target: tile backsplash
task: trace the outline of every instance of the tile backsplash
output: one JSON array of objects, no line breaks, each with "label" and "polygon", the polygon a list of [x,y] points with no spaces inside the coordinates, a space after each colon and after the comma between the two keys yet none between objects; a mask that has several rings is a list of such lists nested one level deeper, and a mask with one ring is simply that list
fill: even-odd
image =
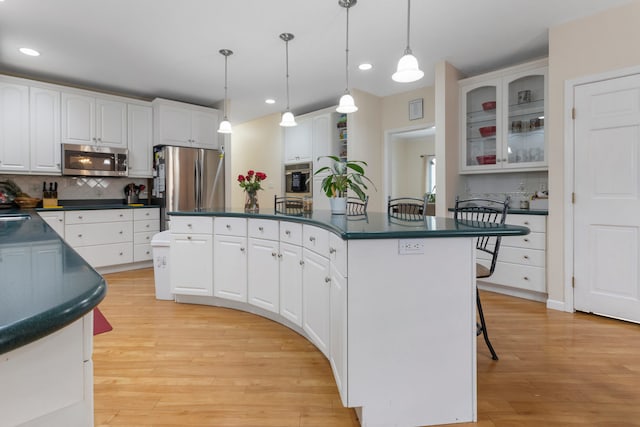
[{"label": "tile backsplash", "polygon": [[[33,175],[20,175],[0,174],[0,182],[10,178],[21,188],[23,192],[27,193],[32,197],[42,198],[43,182],[49,183],[58,182],[58,199],[63,200],[106,199],[125,199],[124,187],[131,183],[138,185],[147,185],[147,179],[141,178],[86,177],[51,176]],[[138,196],[143,199],[147,197],[147,188]]]},{"label": "tile backsplash", "polygon": [[484,197],[496,199],[502,199],[507,195],[511,196],[511,207],[517,206],[521,199],[529,199],[536,191],[548,191],[548,172],[519,172],[517,173],[507,173],[464,175],[461,180],[461,187],[459,194],[463,197]]}]

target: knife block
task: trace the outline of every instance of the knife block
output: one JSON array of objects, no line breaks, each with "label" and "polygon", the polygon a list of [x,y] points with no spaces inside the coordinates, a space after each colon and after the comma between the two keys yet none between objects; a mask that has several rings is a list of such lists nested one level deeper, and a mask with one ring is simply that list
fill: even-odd
[{"label": "knife block", "polygon": [[57,191],[43,191],[43,195],[42,204],[43,208],[46,208],[57,207],[58,205]]}]

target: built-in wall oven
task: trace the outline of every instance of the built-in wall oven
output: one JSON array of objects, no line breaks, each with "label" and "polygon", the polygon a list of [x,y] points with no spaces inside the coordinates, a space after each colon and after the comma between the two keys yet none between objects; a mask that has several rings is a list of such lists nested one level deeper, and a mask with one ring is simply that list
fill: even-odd
[{"label": "built-in wall oven", "polygon": [[312,184],[313,180],[312,173],[312,162],[305,162],[301,163],[289,164],[285,165],[285,192],[287,196],[295,196],[299,197],[312,196]]}]

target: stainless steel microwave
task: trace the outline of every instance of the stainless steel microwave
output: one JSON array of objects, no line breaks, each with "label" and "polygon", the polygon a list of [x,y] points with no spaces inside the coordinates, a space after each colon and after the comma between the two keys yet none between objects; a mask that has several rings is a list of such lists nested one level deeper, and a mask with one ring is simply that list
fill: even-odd
[{"label": "stainless steel microwave", "polygon": [[304,162],[306,163],[291,164],[285,165],[285,192],[287,195],[300,196],[312,196],[312,162]]},{"label": "stainless steel microwave", "polygon": [[62,174],[74,176],[109,176],[124,177],[128,176],[128,149],[110,147],[86,145],[62,144]]}]

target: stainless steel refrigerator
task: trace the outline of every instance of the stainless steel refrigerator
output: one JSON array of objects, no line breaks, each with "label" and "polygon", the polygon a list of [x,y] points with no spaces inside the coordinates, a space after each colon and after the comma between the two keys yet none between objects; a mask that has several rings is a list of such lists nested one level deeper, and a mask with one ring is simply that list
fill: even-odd
[{"label": "stainless steel refrigerator", "polygon": [[171,146],[155,146],[154,151],[154,186],[152,194],[152,202],[161,206],[161,230],[167,230],[169,218],[167,213],[173,211],[190,212],[223,209],[225,204],[224,154],[222,150],[201,149],[195,148]]}]

